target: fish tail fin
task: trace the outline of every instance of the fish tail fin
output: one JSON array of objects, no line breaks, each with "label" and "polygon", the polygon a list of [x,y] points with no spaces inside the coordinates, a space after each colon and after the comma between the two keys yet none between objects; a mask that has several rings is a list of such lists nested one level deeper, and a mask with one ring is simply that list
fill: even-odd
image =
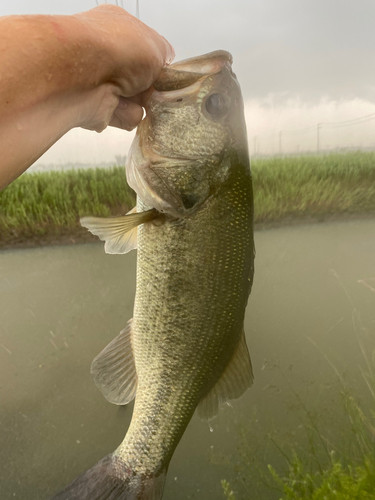
[{"label": "fish tail fin", "polygon": [[162,497],[167,470],[165,469],[156,475],[138,475],[133,471],[120,459],[112,454],[101,459],[98,463],[78,477],[68,486],[50,500],[160,500]]}]

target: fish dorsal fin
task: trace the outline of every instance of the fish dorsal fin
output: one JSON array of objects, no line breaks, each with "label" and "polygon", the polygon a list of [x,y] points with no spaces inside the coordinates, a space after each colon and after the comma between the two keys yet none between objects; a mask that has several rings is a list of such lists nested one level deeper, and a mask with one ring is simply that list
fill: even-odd
[{"label": "fish dorsal fin", "polygon": [[131,319],[126,328],[102,350],[100,354],[94,358],[91,367],[91,373],[97,386],[109,402],[119,405],[123,405],[128,403],[135,397],[137,384],[137,376],[131,342]]},{"label": "fish dorsal fin", "polygon": [[228,365],[218,381],[210,391],[200,402],[197,408],[197,412],[199,417],[204,420],[209,420],[218,414],[220,405],[231,400],[239,398],[253,383],[253,372],[250,358],[246,342],[244,331],[243,330],[241,336],[234,353]]},{"label": "fish dorsal fin", "polygon": [[111,254],[124,254],[137,247],[137,226],[150,221],[158,217],[159,213],[154,209],[136,214],[136,208],[133,208],[128,214],[124,216],[108,218],[86,217],[80,219],[81,225],[89,230],[93,234],[97,236],[103,241],[105,241],[105,252]]}]

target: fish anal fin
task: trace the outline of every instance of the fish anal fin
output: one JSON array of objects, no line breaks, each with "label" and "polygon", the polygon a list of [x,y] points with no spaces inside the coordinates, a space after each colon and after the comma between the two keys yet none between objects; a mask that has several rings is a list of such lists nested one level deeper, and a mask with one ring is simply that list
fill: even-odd
[{"label": "fish anal fin", "polygon": [[253,372],[250,357],[247,346],[244,332],[243,330],[234,353],[229,363],[216,384],[204,398],[200,402],[197,408],[197,412],[199,417],[204,420],[209,420],[217,415],[220,405],[229,401],[240,397],[253,383]]},{"label": "fish anal fin", "polygon": [[91,373],[98,388],[109,402],[119,405],[125,405],[134,399],[136,393],[137,383],[137,376],[131,342],[131,319],[126,328],[113,340],[109,343],[93,361],[91,367]]},{"label": "fish anal fin", "polygon": [[105,252],[111,254],[124,254],[137,247],[137,229],[138,225],[149,222],[158,217],[159,213],[154,209],[139,213],[136,212],[136,208],[133,208],[127,215],[118,217],[103,218],[93,217],[85,217],[80,219],[81,225],[89,230],[93,234],[97,236],[103,241],[105,241]]}]

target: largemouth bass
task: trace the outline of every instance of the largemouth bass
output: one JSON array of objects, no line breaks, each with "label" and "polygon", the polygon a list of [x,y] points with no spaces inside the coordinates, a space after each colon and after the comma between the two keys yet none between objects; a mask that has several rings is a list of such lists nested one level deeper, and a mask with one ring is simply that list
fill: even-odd
[{"label": "largemouth bass", "polygon": [[136,398],[130,426],[124,440],[116,450],[78,478],[54,499],[59,500],[159,500],[162,496],[166,473],[173,453],[196,409],[201,417],[209,419],[216,415],[221,403],[237,398],[251,385],[253,378],[251,364],[243,329],[244,313],[252,285],[254,269],[253,214],[253,195],[241,90],[231,67],[232,56],[224,50],[176,63],[162,71],[147,101],[146,116],[138,128],[126,166],[128,182],[138,195],[136,208],[126,216],[108,219],[86,218],[80,222],[106,242],[105,247],[108,253],[124,253],[137,246],[137,279],[134,316],[125,329],[93,360],[92,371],[96,383],[108,400],[117,404],[125,404]]}]

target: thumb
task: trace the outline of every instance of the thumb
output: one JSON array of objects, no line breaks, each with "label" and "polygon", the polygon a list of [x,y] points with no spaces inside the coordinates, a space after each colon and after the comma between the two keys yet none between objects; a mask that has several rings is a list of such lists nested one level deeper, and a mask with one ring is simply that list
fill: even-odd
[{"label": "thumb", "polygon": [[144,112],[142,106],[136,102],[130,99],[124,97],[120,97],[118,106],[117,106],[109,123],[109,125],[129,131],[133,130],[142,121],[143,113]]}]

